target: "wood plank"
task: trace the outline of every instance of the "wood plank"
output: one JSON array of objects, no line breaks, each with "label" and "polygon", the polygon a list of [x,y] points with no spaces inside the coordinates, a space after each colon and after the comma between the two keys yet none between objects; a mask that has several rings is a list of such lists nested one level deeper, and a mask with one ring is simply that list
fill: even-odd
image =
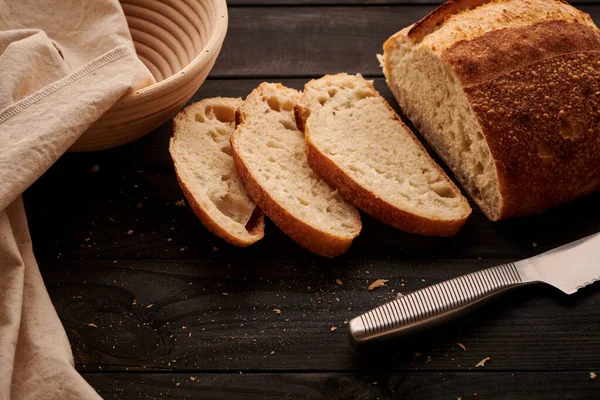
[{"label": "wood plank", "polygon": [[[188,207],[176,207],[174,203],[183,197],[174,175],[168,151],[170,124],[166,125],[135,143],[105,152],[66,155],[26,193],[25,199],[37,256],[42,260],[60,257],[68,259],[222,259],[229,257],[236,259],[318,259],[294,243],[272,225],[268,223],[265,239],[248,249],[238,249],[219,240],[207,232]],[[477,208],[459,234],[452,238],[429,238],[403,233],[365,216],[363,232],[344,259],[386,259],[471,258],[484,257],[514,259],[528,257],[600,230],[600,214],[595,210],[600,194],[562,206],[543,215],[491,224]],[[259,84],[262,80],[208,80],[191,101],[214,96],[243,96]],[[397,107],[383,79],[375,79],[376,86],[392,105]],[[297,88],[303,87],[305,79],[284,79],[282,83]],[[98,173],[89,172],[93,165],[99,165]],[[220,248],[222,252],[212,252],[213,246]]]},{"label": "wood plank", "polygon": [[155,399],[167,397],[171,399],[260,399],[395,399],[414,400],[453,399],[474,400],[478,399],[495,400],[533,400],[537,399],[552,400],[597,400],[600,389],[600,379],[590,380],[589,372],[517,373],[464,373],[442,372],[435,373],[388,374],[384,373],[359,375],[326,373],[208,374],[127,373],[83,374],[84,378],[97,389],[104,399]]},{"label": "wood plank", "polygon": [[[491,357],[485,371],[518,371],[600,370],[600,307],[600,291],[595,287],[586,288],[571,297],[546,286],[529,287],[502,297],[466,318],[411,339],[365,347],[354,351],[348,343],[344,321],[395,297],[398,292],[407,293],[437,282],[503,262],[502,260],[410,261],[365,260],[259,261],[250,256],[245,260],[227,260],[218,261],[97,261],[45,261],[40,266],[51,297],[70,339],[78,367],[85,371],[134,369],[138,370],[249,371],[406,371],[425,370],[470,371],[482,358]],[[387,286],[371,291],[366,288],[374,279],[389,279]],[[457,343],[463,343],[467,350],[461,350]]]},{"label": "wood plank", "polygon": [[[221,53],[211,73],[211,77],[240,77],[263,76],[279,77],[318,76],[342,71],[372,76],[381,76],[381,70],[375,55],[381,52],[384,41],[395,32],[415,22],[434,9],[436,5],[406,5],[402,6],[308,7],[231,7],[229,31]],[[590,4],[579,7],[584,11],[590,13],[596,22],[600,21],[600,4]]]}]

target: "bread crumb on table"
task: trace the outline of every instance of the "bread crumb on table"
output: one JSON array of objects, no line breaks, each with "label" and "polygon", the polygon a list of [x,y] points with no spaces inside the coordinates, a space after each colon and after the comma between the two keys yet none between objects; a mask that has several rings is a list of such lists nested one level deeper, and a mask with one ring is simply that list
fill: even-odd
[{"label": "bread crumb on table", "polygon": [[134,231],[130,229],[130,230],[127,231],[127,235],[133,235]]},{"label": "bread crumb on table", "polygon": [[88,323],[88,325],[89,327],[98,328],[96,324],[92,323]]},{"label": "bread crumb on table", "polygon": [[590,379],[595,379],[597,376],[598,375],[594,372],[590,372]]},{"label": "bread crumb on table", "polygon": [[281,310],[277,308],[274,308],[273,311],[278,315],[282,314],[281,313]]},{"label": "bread crumb on table", "polygon": [[90,170],[91,173],[97,173],[99,170],[100,169],[98,165],[97,164],[93,166],[92,166]]},{"label": "bread crumb on table", "polygon": [[380,287],[386,286],[385,284],[390,280],[382,279],[377,279],[368,286],[368,290],[370,291]]},{"label": "bread crumb on table", "polygon": [[490,358],[492,357],[487,357],[485,358],[476,364],[475,367],[484,367],[486,363],[487,362],[492,359]]},{"label": "bread crumb on table", "polygon": [[465,345],[461,343],[457,343],[458,346],[464,351],[468,350],[467,349]]},{"label": "bread crumb on table", "polygon": [[174,206],[180,207],[184,207],[186,204],[184,199],[180,199],[182,200],[179,200],[174,203],[176,205]]},{"label": "bread crumb on table", "polygon": [[330,329],[330,330],[332,333],[336,331],[338,328],[334,326],[333,325]]},{"label": "bread crumb on table", "polygon": [[336,279],[336,284],[341,286],[342,284],[343,286],[343,281],[342,283],[341,279]]}]

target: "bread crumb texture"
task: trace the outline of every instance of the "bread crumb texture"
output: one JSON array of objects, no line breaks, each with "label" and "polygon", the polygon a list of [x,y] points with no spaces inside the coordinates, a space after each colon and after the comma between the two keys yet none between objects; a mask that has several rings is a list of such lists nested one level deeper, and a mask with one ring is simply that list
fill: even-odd
[{"label": "bread crumb texture", "polygon": [[475,367],[484,367],[487,362],[491,360],[491,357],[487,357],[483,359],[476,364]]},{"label": "bread crumb texture", "polygon": [[377,288],[379,288],[387,285],[385,284],[390,280],[382,279],[377,279],[368,286],[368,290],[371,291]]},{"label": "bread crumb texture", "polygon": [[[241,103],[241,99],[229,98],[213,98],[203,100],[184,109],[173,119],[173,135],[169,149],[174,162],[178,180],[191,207],[209,230],[231,243],[241,246],[248,246],[263,237],[262,220],[255,224],[255,212],[256,206],[248,196],[234,165],[229,137],[235,131],[235,112]],[[176,201],[176,206],[185,206],[185,200]]]},{"label": "bread crumb texture", "polygon": [[[309,111],[306,123],[306,131],[309,142],[313,146],[362,189],[389,205],[410,214],[438,221],[463,220],[470,214],[470,207],[455,186],[435,163],[411,132],[369,82],[359,76],[338,74],[311,81],[306,85],[301,107]],[[359,206],[380,219],[383,213],[371,202],[349,192],[348,197]],[[350,192],[350,188],[342,185],[339,190]],[[400,230],[412,228],[399,226]]]}]

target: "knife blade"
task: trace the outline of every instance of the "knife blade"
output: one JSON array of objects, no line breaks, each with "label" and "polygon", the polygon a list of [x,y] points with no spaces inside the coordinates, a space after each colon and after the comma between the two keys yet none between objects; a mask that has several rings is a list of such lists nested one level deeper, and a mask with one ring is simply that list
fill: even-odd
[{"label": "knife blade", "polygon": [[550,284],[567,294],[572,294],[582,288],[600,280],[600,232],[530,258],[482,270],[455,278],[430,286],[384,304],[349,321],[350,341],[355,345],[380,339],[409,334],[438,324],[462,313],[471,307],[491,297],[520,286],[536,283]]}]

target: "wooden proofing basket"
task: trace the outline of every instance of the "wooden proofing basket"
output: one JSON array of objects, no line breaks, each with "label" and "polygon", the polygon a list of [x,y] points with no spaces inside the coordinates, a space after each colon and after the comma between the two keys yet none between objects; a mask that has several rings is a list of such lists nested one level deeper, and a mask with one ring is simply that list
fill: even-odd
[{"label": "wooden proofing basket", "polygon": [[138,56],[156,78],[156,83],[124,97],[88,129],[70,149],[72,151],[93,151],[111,148],[136,140],[168,120],[187,102],[203,83],[214,64],[219,53],[227,30],[228,18],[225,0],[121,0]]}]

